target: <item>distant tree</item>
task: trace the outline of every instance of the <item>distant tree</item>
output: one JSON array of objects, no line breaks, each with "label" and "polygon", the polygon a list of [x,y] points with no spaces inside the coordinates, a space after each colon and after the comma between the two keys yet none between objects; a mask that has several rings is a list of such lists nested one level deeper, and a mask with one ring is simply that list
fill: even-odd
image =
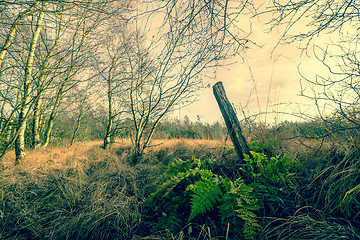
[{"label": "distant tree", "polygon": [[185,125],[190,124],[190,120],[188,116],[186,115],[185,114],[183,122]]},{"label": "distant tree", "polygon": [[91,87],[91,83],[88,82],[87,86],[84,89],[76,91],[77,95],[76,102],[77,103],[74,109],[77,113],[73,114],[74,124],[75,122],[73,129],[70,140],[69,147],[73,145],[78,135],[84,117],[88,114],[90,109],[89,98],[90,91],[89,90]]}]

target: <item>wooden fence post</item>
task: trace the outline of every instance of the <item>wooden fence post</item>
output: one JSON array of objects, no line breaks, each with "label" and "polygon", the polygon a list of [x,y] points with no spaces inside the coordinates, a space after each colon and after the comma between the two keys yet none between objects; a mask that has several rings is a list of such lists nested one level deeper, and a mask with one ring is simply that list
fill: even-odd
[{"label": "wooden fence post", "polygon": [[250,148],[248,143],[245,137],[242,132],[238,119],[233,108],[226,95],[222,82],[217,82],[213,87],[213,92],[214,94],[222,114],[227,128],[231,139],[238,157],[241,162],[244,161],[244,154],[250,155]]}]

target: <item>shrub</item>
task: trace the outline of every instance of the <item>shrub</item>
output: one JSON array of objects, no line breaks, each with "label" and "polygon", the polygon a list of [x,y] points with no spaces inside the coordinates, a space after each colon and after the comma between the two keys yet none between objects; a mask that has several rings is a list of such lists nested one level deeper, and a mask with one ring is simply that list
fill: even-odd
[{"label": "shrub", "polygon": [[295,206],[297,203],[297,194],[298,188],[294,180],[296,166],[293,161],[294,157],[286,154],[270,158],[264,154],[251,151],[251,157],[245,154],[245,160],[246,164],[243,166],[242,171],[247,178],[250,186],[254,189],[255,194],[260,203],[265,215],[270,216],[279,216],[291,214],[296,210]]}]

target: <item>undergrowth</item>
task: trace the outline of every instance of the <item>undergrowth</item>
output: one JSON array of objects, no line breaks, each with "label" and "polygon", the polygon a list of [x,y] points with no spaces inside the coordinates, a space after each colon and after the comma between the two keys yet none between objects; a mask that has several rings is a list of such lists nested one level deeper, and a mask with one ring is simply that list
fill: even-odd
[{"label": "undergrowth", "polygon": [[[279,202],[279,191],[275,190],[273,184],[283,185],[292,184],[290,171],[293,166],[293,158],[287,155],[268,158],[263,154],[252,152],[252,157],[247,156],[246,163],[241,171],[249,173],[249,179],[238,178],[233,180],[215,173],[214,160],[210,159],[200,160],[194,157],[186,161],[179,160],[173,160],[162,179],[160,189],[150,196],[144,203],[145,211],[145,219],[150,223],[152,232],[167,230],[172,233],[183,231],[185,226],[192,223],[210,228],[214,235],[227,236],[231,239],[254,239],[259,231],[259,215],[266,206],[275,202]],[[198,231],[193,234],[198,235]]]},{"label": "undergrowth", "polygon": [[62,149],[44,150],[21,164],[14,166],[5,161],[0,164],[0,239],[139,239],[183,240],[188,239],[210,240],[217,239],[237,240],[246,239],[287,239],[291,240],[320,239],[360,239],[360,186],[359,161],[360,151],[358,147],[344,148],[337,148],[330,144],[313,151],[298,148],[295,157],[281,153],[282,143],[274,139],[251,144],[252,148],[251,156],[246,156],[243,163],[236,162],[234,149],[230,146],[221,146],[216,149],[205,148],[201,145],[192,147],[190,152],[185,152],[188,146],[184,143],[171,145],[166,148],[154,147],[139,165],[133,166],[128,165],[126,149],[121,152],[117,149],[103,150],[94,144],[88,150],[72,149]]}]

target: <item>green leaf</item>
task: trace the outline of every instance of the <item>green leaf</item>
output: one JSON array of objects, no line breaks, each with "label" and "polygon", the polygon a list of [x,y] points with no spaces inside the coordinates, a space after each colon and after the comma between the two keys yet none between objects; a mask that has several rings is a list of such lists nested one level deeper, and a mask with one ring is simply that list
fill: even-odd
[{"label": "green leaf", "polygon": [[188,222],[189,222],[200,214],[202,214],[208,211],[210,211],[219,200],[222,193],[220,188],[216,182],[211,179],[203,179],[201,182],[201,180],[192,185],[190,185],[190,188],[193,193],[190,200],[191,204],[191,213],[189,217]]},{"label": "green leaf", "polygon": [[[349,194],[351,199],[351,197],[352,197],[360,191],[360,185],[358,185],[356,186],[345,193],[345,195],[342,200],[343,203],[348,196]],[[357,192],[354,194],[353,193],[353,192]]]}]

